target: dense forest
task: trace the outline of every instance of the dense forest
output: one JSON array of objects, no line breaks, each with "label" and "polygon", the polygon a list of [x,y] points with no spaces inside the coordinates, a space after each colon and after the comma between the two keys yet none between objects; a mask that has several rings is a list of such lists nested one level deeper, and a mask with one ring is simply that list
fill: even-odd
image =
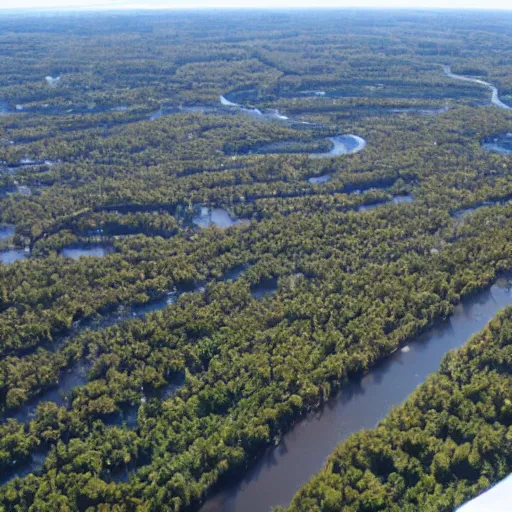
[{"label": "dense forest", "polygon": [[[196,510],[218,488],[238,478],[302,418],[323,405],[354,377],[366,373],[394,351],[451,314],[462,299],[491,285],[500,272],[512,270],[512,162],[506,146],[512,123],[512,17],[493,13],[315,12],[82,13],[0,17],[0,510]],[[458,467],[468,482],[458,489],[449,478],[426,471],[428,457],[442,458],[458,449],[472,451],[470,434],[449,440],[444,429],[407,455],[405,434],[398,434],[390,455],[370,457],[365,450],[375,437],[383,452],[399,428],[402,410],[414,410],[414,426],[427,424],[417,400],[433,401],[440,415],[449,402],[450,362],[440,372],[444,396],[426,395],[431,382],[373,432],[361,434],[335,452],[327,472],[296,497],[291,510],[338,510],[347,495],[354,510],[385,509],[394,498],[401,508],[428,502],[442,511],[488,485],[506,471],[505,449],[467,470],[462,454]],[[469,393],[474,410],[501,399],[505,378],[497,367],[485,395]],[[469,348],[446,361],[467,357],[476,370],[468,379],[488,379],[484,354]],[[476,77],[496,87],[503,107],[497,106],[488,87],[448,76],[445,65],[456,75]],[[417,481],[404,481],[396,464],[409,456],[417,467]],[[510,320],[500,316],[483,335],[500,341]],[[494,402],[496,422],[507,423]],[[500,364],[509,364],[504,344]],[[457,377],[457,386],[476,386]]]}]

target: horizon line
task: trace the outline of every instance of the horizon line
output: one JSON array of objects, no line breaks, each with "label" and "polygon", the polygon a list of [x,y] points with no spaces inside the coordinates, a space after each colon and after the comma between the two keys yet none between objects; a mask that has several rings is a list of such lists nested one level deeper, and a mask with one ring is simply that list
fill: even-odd
[{"label": "horizon line", "polygon": [[512,7],[498,6],[489,7],[475,6],[454,7],[443,5],[424,5],[414,6],[392,5],[351,5],[335,6],[329,5],[307,6],[235,6],[230,5],[208,6],[200,4],[193,6],[171,6],[143,4],[132,4],[120,5],[115,3],[90,5],[84,3],[70,6],[62,6],[56,5],[50,6],[0,7],[0,14],[26,14],[42,12],[47,13],[72,12],[99,12],[103,13],[110,12],[143,11],[166,11],[170,12],[181,11],[201,12],[214,11],[296,11],[344,11],[348,10],[371,11],[400,11],[417,12],[421,11],[466,12],[484,12],[488,13],[499,12],[512,12]]}]

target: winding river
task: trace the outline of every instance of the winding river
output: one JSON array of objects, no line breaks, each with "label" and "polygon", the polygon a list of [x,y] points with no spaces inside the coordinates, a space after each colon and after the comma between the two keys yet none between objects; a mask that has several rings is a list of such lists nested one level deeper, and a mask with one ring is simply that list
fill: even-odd
[{"label": "winding river", "polygon": [[199,512],[268,512],[272,506],[288,504],[293,496],[310,477],[322,469],[325,461],[337,444],[361,429],[372,428],[395,406],[403,402],[428,375],[438,370],[442,357],[450,350],[461,347],[471,336],[483,328],[501,308],[512,304],[512,281],[507,278],[499,278],[493,286],[464,300],[457,306],[453,315],[410,342],[407,346],[395,352],[365,376],[350,383],[318,413],[309,415],[284,436],[278,446],[270,448],[247,472],[241,481],[233,482],[206,501]]},{"label": "winding river", "polygon": [[469,82],[484,86],[491,91],[491,103],[499,108],[508,109],[512,108],[504,103],[499,99],[499,95],[497,87],[489,83],[482,80],[470,77],[455,74],[451,72],[451,67],[447,65],[443,65],[442,67],[445,74],[450,78],[462,81]]},{"label": "winding river", "polygon": [[334,157],[346,154],[352,154],[361,151],[366,145],[366,141],[362,138],[356,135],[348,134],[329,138],[329,140],[332,144],[330,151],[323,153],[313,153],[309,154],[309,158],[318,159]]},{"label": "winding river", "polygon": [[[80,362],[64,370],[60,374],[57,385],[44,391],[18,408],[4,412],[0,412],[0,424],[11,418],[23,423],[33,418],[38,405],[43,402],[48,401],[54,402],[59,406],[69,406],[73,388],[87,384],[89,367],[86,363]],[[49,349],[54,349],[64,344],[66,340],[78,335],[87,329],[98,330],[119,324],[132,318],[143,318],[149,313],[160,310],[176,302],[177,297],[186,291],[184,289],[154,300],[140,306],[122,307],[112,313],[104,315],[99,321],[86,320],[78,324],[68,336],[63,336]],[[201,290],[199,284],[189,291]]]},{"label": "winding river", "polygon": [[[89,319],[77,323],[72,332],[65,336],[61,336],[49,349],[54,350],[63,345],[66,341],[78,335],[88,329],[98,331],[114,325],[118,325],[132,318],[145,318],[148,314],[161,310],[170,305],[175,304],[180,295],[186,293],[197,292],[202,293],[205,289],[202,282],[197,282],[191,285],[181,287],[172,292],[141,305],[126,307],[121,306],[114,312],[102,316],[99,320]],[[51,401],[60,406],[69,406],[72,391],[75,387],[87,384],[89,366],[83,362],[79,362],[72,367],[66,369],[61,372],[57,385],[44,391],[40,394],[18,408],[4,412],[0,412],[0,424],[11,417],[21,422],[26,422],[33,418],[37,407],[42,401]],[[251,287],[251,294],[257,301],[277,293],[278,284],[276,278],[262,280]],[[225,272],[219,281],[237,281],[249,267],[249,263],[235,266]],[[117,421],[118,425],[123,421]],[[173,387],[174,383],[168,385]]]},{"label": "winding river", "polygon": [[[327,457],[337,444],[353,433],[365,428],[372,428],[396,405],[401,403],[431,373],[438,369],[441,359],[448,350],[462,346],[470,336],[479,331],[503,307],[512,304],[511,281],[502,277],[491,287],[463,301],[456,309],[453,315],[390,356],[367,375],[346,385],[319,413],[309,415],[284,436],[278,446],[269,449],[250,469],[241,481],[234,483],[210,498],[201,508],[201,512],[266,512],[274,505],[288,503],[297,491],[310,477],[321,469]],[[87,365],[79,365],[71,370],[64,372],[58,386],[13,413],[12,417],[24,422],[33,415],[36,404],[43,400],[51,400],[63,405],[69,405],[69,397],[73,388],[87,381]],[[358,135],[347,134],[329,138],[333,146],[329,152],[309,154],[310,158],[328,158],[360,151],[367,145]],[[206,227],[213,223],[227,228],[236,222],[224,209],[203,210],[194,220],[195,225]],[[511,108],[500,100],[496,86],[478,79],[453,74],[448,66],[442,66],[447,77],[486,86],[492,93],[491,104],[506,109]],[[246,108],[220,96],[221,106],[238,109],[255,116],[291,121],[277,111],[265,114],[256,108]],[[143,316],[149,312],[165,307],[176,300],[174,295],[130,311],[131,316]],[[251,290],[255,298],[263,298],[275,292],[277,284],[273,279],[255,286]],[[397,203],[412,201],[412,196],[399,196],[392,201]],[[112,324],[127,318],[122,315],[118,318],[108,318]],[[79,257],[78,253],[68,253],[69,257]],[[366,210],[379,205],[360,207]],[[35,456],[34,463],[40,465],[40,460]]]},{"label": "winding river", "polygon": [[[320,159],[331,158],[343,155],[356,153],[364,149],[366,142],[362,137],[351,134],[344,134],[332,137],[328,137],[328,140],[331,144],[331,148],[328,152],[310,153],[309,157],[313,159]],[[265,113],[254,107],[245,107],[229,100],[224,96],[220,96],[220,102],[222,106],[234,109],[247,114],[261,118],[284,121],[291,126],[304,125],[304,122],[294,120],[282,114],[276,109]],[[275,147],[275,153],[284,153],[288,151],[278,150],[278,144],[274,143],[270,145]],[[313,181],[313,184],[322,183]],[[319,125],[310,125],[314,127]]]}]

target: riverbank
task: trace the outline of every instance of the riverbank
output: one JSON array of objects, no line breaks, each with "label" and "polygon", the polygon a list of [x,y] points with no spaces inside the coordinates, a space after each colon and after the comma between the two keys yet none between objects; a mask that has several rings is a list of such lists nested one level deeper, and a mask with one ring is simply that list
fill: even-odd
[{"label": "riverbank", "polygon": [[400,404],[432,373],[438,370],[441,360],[448,351],[463,346],[469,338],[485,326],[503,307],[512,305],[511,281],[507,278],[499,278],[491,287],[467,297],[456,307],[452,316],[407,343],[408,350],[398,350],[379,363],[366,375],[350,382],[342,387],[339,393],[317,412],[311,413],[284,435],[277,446],[268,449],[265,453],[247,472],[242,481],[226,484],[224,489],[213,496],[200,508],[200,512],[263,512],[275,505],[287,505],[298,490],[313,475],[320,470],[336,445],[353,433],[363,429],[372,428],[395,406]]}]

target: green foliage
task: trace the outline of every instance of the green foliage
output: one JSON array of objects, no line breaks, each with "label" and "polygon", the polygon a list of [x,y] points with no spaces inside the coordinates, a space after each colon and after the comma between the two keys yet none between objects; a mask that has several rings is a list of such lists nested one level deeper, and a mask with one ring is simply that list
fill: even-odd
[{"label": "green foliage", "polygon": [[[13,479],[0,488],[0,510],[175,510],[195,509],[215,484],[236,477],[299,419],[333,395],[353,375],[366,372],[402,344],[450,314],[461,298],[489,285],[500,271],[512,269],[512,184],[509,157],[482,150],[481,140],[510,130],[510,113],[480,106],[488,92],[477,85],[457,83],[443,75],[440,64],[451,64],[455,72],[473,72],[498,85],[504,97],[512,92],[508,17],[481,13],[477,16],[429,13],[423,18],[381,13],[377,25],[373,13],[258,13],[215,15],[204,13],[1,18],[0,98],[13,112],[20,103],[25,109],[0,117],[0,222],[16,225],[16,235],[1,244],[32,248],[31,258],[0,267],[0,410],[14,415],[31,401],[40,402],[29,422],[11,421],[0,425],[0,469],[7,475],[47,454],[38,474]],[[474,340],[464,351],[445,359],[442,371],[374,431],[360,433],[338,449],[325,471],[294,500],[295,510],[448,510],[510,470],[510,323],[506,313],[485,330],[487,349]],[[306,152],[325,149],[326,138],[344,133],[361,134],[369,143],[361,153],[329,159],[309,159]],[[251,222],[226,229],[193,227],[199,205],[220,207]],[[193,283],[205,285],[143,319],[127,319],[131,306],[146,304]],[[113,255],[72,261],[58,255],[63,247],[93,243],[113,245]],[[220,94],[265,111],[277,109],[294,119],[288,122],[264,119],[218,105]],[[87,369],[82,384],[69,392],[65,408],[43,398],[78,368]],[[277,294],[256,301],[254,290],[268,280],[277,282]],[[415,197],[411,204],[386,204],[407,193]],[[331,181],[313,185],[307,179],[329,174]],[[223,277],[239,267],[245,271],[232,282]],[[54,87],[45,82],[45,76],[62,77]],[[30,186],[32,195],[20,194],[18,186]],[[285,147],[292,153],[264,154]],[[161,118],[148,119],[161,107]]]}]

